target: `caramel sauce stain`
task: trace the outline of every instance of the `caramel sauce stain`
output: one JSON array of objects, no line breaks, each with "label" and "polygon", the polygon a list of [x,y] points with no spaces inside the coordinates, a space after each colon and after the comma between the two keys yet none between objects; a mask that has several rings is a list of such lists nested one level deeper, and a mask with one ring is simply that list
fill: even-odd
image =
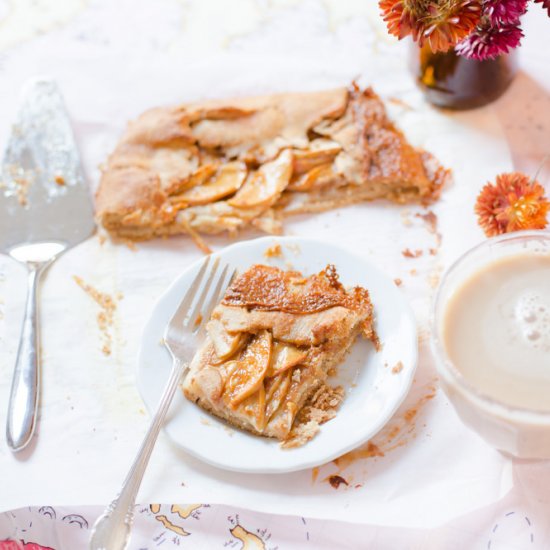
[{"label": "caramel sauce stain", "polygon": [[346,469],[357,460],[375,457],[384,457],[385,453],[376,445],[369,440],[365,448],[360,448],[349,452],[333,461],[340,470],[341,471]]},{"label": "caramel sauce stain", "polygon": [[326,479],[334,489],[339,489],[340,485],[344,484],[349,487],[349,484],[347,480],[339,475],[331,475]]},{"label": "caramel sauce stain", "polygon": [[360,460],[365,460],[382,458],[392,451],[406,445],[409,440],[416,437],[416,426],[414,422],[424,405],[436,396],[436,387],[430,387],[427,394],[421,397],[418,401],[399,416],[394,419],[393,425],[385,430],[376,438],[376,442],[370,441],[364,446],[349,452],[333,460],[340,474],[341,473]]},{"label": "caramel sauce stain", "polygon": [[311,478],[312,484],[315,483],[318,477],[320,469],[319,467],[313,467],[311,473]]}]

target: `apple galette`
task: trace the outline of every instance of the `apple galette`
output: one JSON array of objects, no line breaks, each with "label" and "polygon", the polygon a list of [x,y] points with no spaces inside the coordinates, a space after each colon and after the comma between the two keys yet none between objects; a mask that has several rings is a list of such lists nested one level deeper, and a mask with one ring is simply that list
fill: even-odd
[{"label": "apple galette", "polygon": [[434,199],[448,175],[430,154],[413,148],[387,116],[383,103],[371,89],[361,90],[354,84],[350,89],[340,88],[321,92],[293,93],[229,100],[215,100],[149,110],[132,123],[105,165],[97,195],[96,205],[99,221],[113,236],[137,240],[180,233],[189,233],[206,248],[199,234],[233,233],[249,225],[270,233],[281,232],[283,218],[292,214],[321,211],[378,197],[400,202]]}]

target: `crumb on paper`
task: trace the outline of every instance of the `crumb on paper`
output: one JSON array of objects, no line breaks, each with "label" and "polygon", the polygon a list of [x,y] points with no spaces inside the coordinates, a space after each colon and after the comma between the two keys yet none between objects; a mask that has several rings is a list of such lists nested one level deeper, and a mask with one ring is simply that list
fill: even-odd
[{"label": "crumb on paper", "polygon": [[333,388],[323,383],[310,398],[298,413],[288,437],[281,445],[282,448],[295,448],[303,445],[312,439],[320,431],[320,426],[335,417],[344,396],[344,389],[340,386]]},{"label": "crumb on paper", "polygon": [[318,477],[320,469],[319,467],[313,467],[311,471],[311,480],[314,484]]},{"label": "crumb on paper", "polygon": [[426,386],[426,393],[420,397],[411,405],[402,412],[397,414],[387,426],[371,441],[359,448],[351,451],[334,460],[333,462],[337,467],[340,474],[359,460],[373,459],[376,460],[384,457],[390,452],[406,445],[410,440],[415,438],[417,427],[415,421],[419,413],[428,402],[435,397],[437,390],[435,384]]},{"label": "crumb on paper", "polygon": [[393,97],[388,97],[387,100],[388,102],[404,108],[405,109],[410,110],[414,110],[414,108],[406,102],[398,97],[392,96]]},{"label": "crumb on paper", "polygon": [[425,214],[420,213],[416,213],[415,216],[422,219],[426,224],[430,232],[435,234],[437,231],[437,227],[438,219],[436,214],[432,210],[428,210]]},{"label": "crumb on paper", "polygon": [[200,420],[201,424],[206,425],[204,426],[209,426],[211,425],[210,421],[206,418],[205,417],[201,417]]},{"label": "crumb on paper", "polygon": [[438,247],[441,243],[442,239],[442,235],[438,230],[438,219],[436,214],[432,210],[427,210],[427,212],[423,214],[419,213],[415,214],[415,216],[423,220],[425,223],[429,232],[435,235],[437,244]]},{"label": "crumb on paper", "polygon": [[96,318],[98,327],[102,337],[103,344],[101,348],[102,353],[107,356],[111,354],[112,350],[112,340],[111,329],[113,324],[115,311],[117,307],[115,299],[108,294],[100,292],[92,286],[84,282],[81,277],[74,275],[73,279],[101,308]]},{"label": "crumb on paper", "polygon": [[416,276],[418,272],[417,271],[416,269],[412,269],[409,271],[410,275],[415,276]]},{"label": "crumb on paper", "polygon": [[327,478],[328,483],[335,489],[337,489],[343,484],[349,487],[349,483],[346,479],[339,475],[332,475]]},{"label": "crumb on paper", "polygon": [[54,180],[56,184],[60,186],[64,186],[66,185],[66,181],[64,177],[62,175],[58,174],[57,174],[54,176]]},{"label": "crumb on paper", "polygon": [[279,258],[283,256],[283,254],[282,249],[280,244],[276,244],[274,245],[269,247],[265,250],[263,254],[265,258]]},{"label": "crumb on paper", "polygon": [[127,246],[127,248],[131,250],[132,252],[136,252],[138,249],[137,244],[133,241],[129,239],[123,239],[123,244]]},{"label": "crumb on paper", "polygon": [[399,287],[402,286],[402,279],[398,278],[395,278],[394,281],[395,285]]},{"label": "crumb on paper", "polygon": [[411,251],[408,247],[402,251],[402,255],[407,258],[417,258],[423,255],[423,251],[419,249],[414,250],[416,251]]},{"label": "crumb on paper", "polygon": [[101,247],[102,246],[103,246],[107,240],[107,235],[102,231],[98,231],[97,234],[98,241]]},{"label": "crumb on paper", "polygon": [[430,255],[434,256],[437,255],[438,251],[436,248],[430,248],[429,251]]},{"label": "crumb on paper", "polygon": [[391,369],[392,374],[396,374],[400,373],[403,369],[404,367],[402,362],[400,361],[398,361],[395,366]]}]

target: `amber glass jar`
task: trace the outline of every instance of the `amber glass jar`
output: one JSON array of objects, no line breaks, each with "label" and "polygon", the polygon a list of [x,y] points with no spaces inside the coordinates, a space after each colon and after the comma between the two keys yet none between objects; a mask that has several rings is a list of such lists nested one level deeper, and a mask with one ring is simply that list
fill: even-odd
[{"label": "amber glass jar", "polygon": [[411,67],[417,83],[431,103],[439,107],[454,109],[469,109],[485,105],[498,98],[508,87],[512,81],[517,71],[517,61],[514,53],[501,56],[493,60],[477,61],[458,56],[453,50],[443,53],[433,53],[426,45],[420,48],[413,42],[411,53]]}]

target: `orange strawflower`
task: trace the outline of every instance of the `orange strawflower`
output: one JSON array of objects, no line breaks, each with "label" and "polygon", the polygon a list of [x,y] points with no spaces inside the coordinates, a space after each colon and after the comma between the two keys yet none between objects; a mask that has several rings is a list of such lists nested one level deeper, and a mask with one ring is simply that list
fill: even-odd
[{"label": "orange strawflower", "polygon": [[519,230],[536,229],[544,229],[547,225],[547,215],[550,210],[550,203],[546,198],[544,188],[536,181],[531,181],[528,176],[520,172],[506,173],[497,176],[495,184],[487,183],[482,189],[477,198],[475,209],[478,218],[478,222],[488,237]]},{"label": "orange strawflower", "polygon": [[420,46],[427,42],[433,52],[446,51],[455,45],[471,33],[475,28],[481,17],[481,0],[380,0],[379,4],[383,18],[386,22],[390,33],[401,39],[408,35],[412,35],[414,41],[418,42]]}]

